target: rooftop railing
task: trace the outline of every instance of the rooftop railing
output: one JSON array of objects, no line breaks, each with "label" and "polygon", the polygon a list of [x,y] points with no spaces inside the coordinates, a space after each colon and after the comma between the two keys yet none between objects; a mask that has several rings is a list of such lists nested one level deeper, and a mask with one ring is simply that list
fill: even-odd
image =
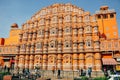
[{"label": "rooftop railing", "polygon": [[100,10],[95,12],[95,14],[101,14],[110,13],[114,13],[116,11],[113,9],[109,9],[107,10]]}]

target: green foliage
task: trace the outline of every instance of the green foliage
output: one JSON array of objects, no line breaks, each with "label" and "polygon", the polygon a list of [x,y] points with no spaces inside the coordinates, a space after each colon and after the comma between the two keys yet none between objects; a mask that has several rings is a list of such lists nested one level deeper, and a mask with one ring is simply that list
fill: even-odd
[{"label": "green foliage", "polygon": [[97,77],[92,80],[109,80],[105,77]]},{"label": "green foliage", "polygon": [[5,75],[10,75],[10,73],[8,72],[0,72],[0,74]]},{"label": "green foliage", "polygon": [[78,78],[74,78],[74,80],[88,80],[88,77],[84,76]]},{"label": "green foliage", "polygon": [[84,76],[82,76],[81,80],[88,80],[88,77]]},{"label": "green foliage", "polygon": [[3,80],[3,76],[7,75],[11,75],[10,74],[9,72],[0,72],[0,80]]}]

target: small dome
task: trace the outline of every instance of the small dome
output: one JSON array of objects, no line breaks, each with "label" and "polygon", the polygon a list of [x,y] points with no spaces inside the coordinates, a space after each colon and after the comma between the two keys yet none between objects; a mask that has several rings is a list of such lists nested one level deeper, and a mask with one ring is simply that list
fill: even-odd
[{"label": "small dome", "polygon": [[11,26],[11,28],[18,28],[18,25],[15,23],[14,22]]},{"label": "small dome", "polygon": [[101,5],[100,10],[108,10],[109,7],[107,6],[102,6]]}]

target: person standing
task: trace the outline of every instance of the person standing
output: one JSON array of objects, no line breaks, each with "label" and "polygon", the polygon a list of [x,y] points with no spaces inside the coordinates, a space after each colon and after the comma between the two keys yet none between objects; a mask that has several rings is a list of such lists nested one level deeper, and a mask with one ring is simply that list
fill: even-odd
[{"label": "person standing", "polygon": [[4,68],[4,72],[5,72],[7,68],[5,64]]},{"label": "person standing", "polygon": [[80,73],[81,71],[81,76],[83,76],[83,69],[81,69],[81,70]]},{"label": "person standing", "polygon": [[88,74],[90,78],[91,76],[91,72],[92,72],[91,68],[88,68]]},{"label": "person standing", "polygon": [[8,63],[7,68],[8,72],[10,72],[11,66],[10,61],[9,64]]},{"label": "person standing", "polygon": [[58,78],[60,78],[60,72],[61,72],[59,68],[58,70]]},{"label": "person standing", "polygon": [[54,77],[55,71],[55,67],[54,65],[52,69],[53,75]]}]

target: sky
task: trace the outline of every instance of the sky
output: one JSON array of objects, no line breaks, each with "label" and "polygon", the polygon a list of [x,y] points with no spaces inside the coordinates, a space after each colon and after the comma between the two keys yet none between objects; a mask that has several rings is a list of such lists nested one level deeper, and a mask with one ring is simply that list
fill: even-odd
[{"label": "sky", "polygon": [[43,8],[53,4],[56,3],[70,3],[84,9],[86,11],[90,11],[91,14],[94,14],[96,10],[99,10],[100,6],[107,5],[108,5],[110,9],[115,9],[115,10],[117,13],[117,20],[118,26],[119,36],[120,34],[120,0],[0,0],[0,38],[5,38],[9,37],[10,26],[14,23],[17,23],[20,29],[22,27],[20,26],[32,17],[32,15],[33,15],[38,11]]}]

